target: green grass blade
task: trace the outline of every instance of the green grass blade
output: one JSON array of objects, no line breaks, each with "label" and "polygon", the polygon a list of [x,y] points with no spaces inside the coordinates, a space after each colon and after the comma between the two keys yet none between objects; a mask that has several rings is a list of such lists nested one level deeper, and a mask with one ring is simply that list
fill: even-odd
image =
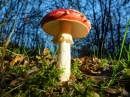
[{"label": "green grass blade", "polygon": [[121,59],[122,53],[124,46],[124,42],[125,44],[126,37],[128,33],[130,22],[130,20],[128,20],[128,22],[126,26],[125,32],[124,33],[124,37],[123,38],[121,47],[119,57],[119,61]]}]

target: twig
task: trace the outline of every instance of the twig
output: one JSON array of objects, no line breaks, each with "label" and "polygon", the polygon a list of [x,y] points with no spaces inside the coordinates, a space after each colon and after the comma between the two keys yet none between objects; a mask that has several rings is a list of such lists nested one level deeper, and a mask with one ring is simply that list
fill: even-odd
[{"label": "twig", "polygon": [[8,94],[15,90],[25,84],[23,83],[18,86],[12,89],[8,92],[1,97],[7,97]]}]

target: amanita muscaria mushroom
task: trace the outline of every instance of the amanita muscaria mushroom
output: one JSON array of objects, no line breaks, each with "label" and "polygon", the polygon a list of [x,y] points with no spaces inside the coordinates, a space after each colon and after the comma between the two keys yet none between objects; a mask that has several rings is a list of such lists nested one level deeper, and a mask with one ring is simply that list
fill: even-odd
[{"label": "amanita muscaria mushroom", "polygon": [[59,45],[58,52],[58,58],[56,66],[58,69],[62,69],[65,71],[60,75],[59,79],[61,82],[68,81],[70,77],[71,72],[70,67],[71,61],[71,56],[70,45],[73,44],[73,40],[71,39],[82,38],[87,35],[91,28],[91,25],[89,21],[83,14],[78,11],[70,9],[65,9],[64,8],[60,9],[54,10],[47,14],[41,21],[41,25],[43,30],[50,35],[54,36],[53,40],[52,41],[57,44]]}]

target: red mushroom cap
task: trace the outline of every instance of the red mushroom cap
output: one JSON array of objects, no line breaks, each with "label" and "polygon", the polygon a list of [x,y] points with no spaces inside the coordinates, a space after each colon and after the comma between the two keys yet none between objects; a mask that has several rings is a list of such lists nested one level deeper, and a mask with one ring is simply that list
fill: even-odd
[{"label": "red mushroom cap", "polygon": [[53,36],[55,36],[59,31],[60,25],[60,21],[70,21],[72,25],[71,25],[72,27],[71,34],[73,38],[81,38],[87,35],[91,28],[91,25],[89,21],[83,14],[78,11],[70,9],[56,9],[58,10],[54,10],[46,15],[41,21],[41,25],[44,31],[49,34]]}]

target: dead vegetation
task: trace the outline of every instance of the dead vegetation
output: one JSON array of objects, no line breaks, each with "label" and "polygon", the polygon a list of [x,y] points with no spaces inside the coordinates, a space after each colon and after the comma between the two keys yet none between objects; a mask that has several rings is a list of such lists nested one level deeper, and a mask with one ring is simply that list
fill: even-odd
[{"label": "dead vegetation", "polygon": [[6,48],[7,52],[3,55],[1,57],[1,61],[0,61],[2,68],[1,67],[0,78],[0,93],[1,97],[18,97],[19,95],[23,95],[20,97],[26,97],[30,96],[33,97],[33,95],[40,97],[59,97],[70,96],[68,97],[75,96],[82,96],[93,97],[93,95],[96,95],[96,97],[129,97],[130,90],[129,89],[130,83],[129,66],[130,62],[125,60],[116,61],[116,60],[99,59],[98,57],[94,56],[91,58],[87,56],[80,58],[72,58],[71,61],[71,69],[72,73],[68,82],[62,83],[62,86],[58,81],[58,75],[63,71],[59,71],[55,69],[56,59],[55,57],[50,55],[50,50],[49,50],[45,48],[42,54],[40,55],[35,55],[31,56],[24,54],[19,54],[9,53],[7,49]]}]

